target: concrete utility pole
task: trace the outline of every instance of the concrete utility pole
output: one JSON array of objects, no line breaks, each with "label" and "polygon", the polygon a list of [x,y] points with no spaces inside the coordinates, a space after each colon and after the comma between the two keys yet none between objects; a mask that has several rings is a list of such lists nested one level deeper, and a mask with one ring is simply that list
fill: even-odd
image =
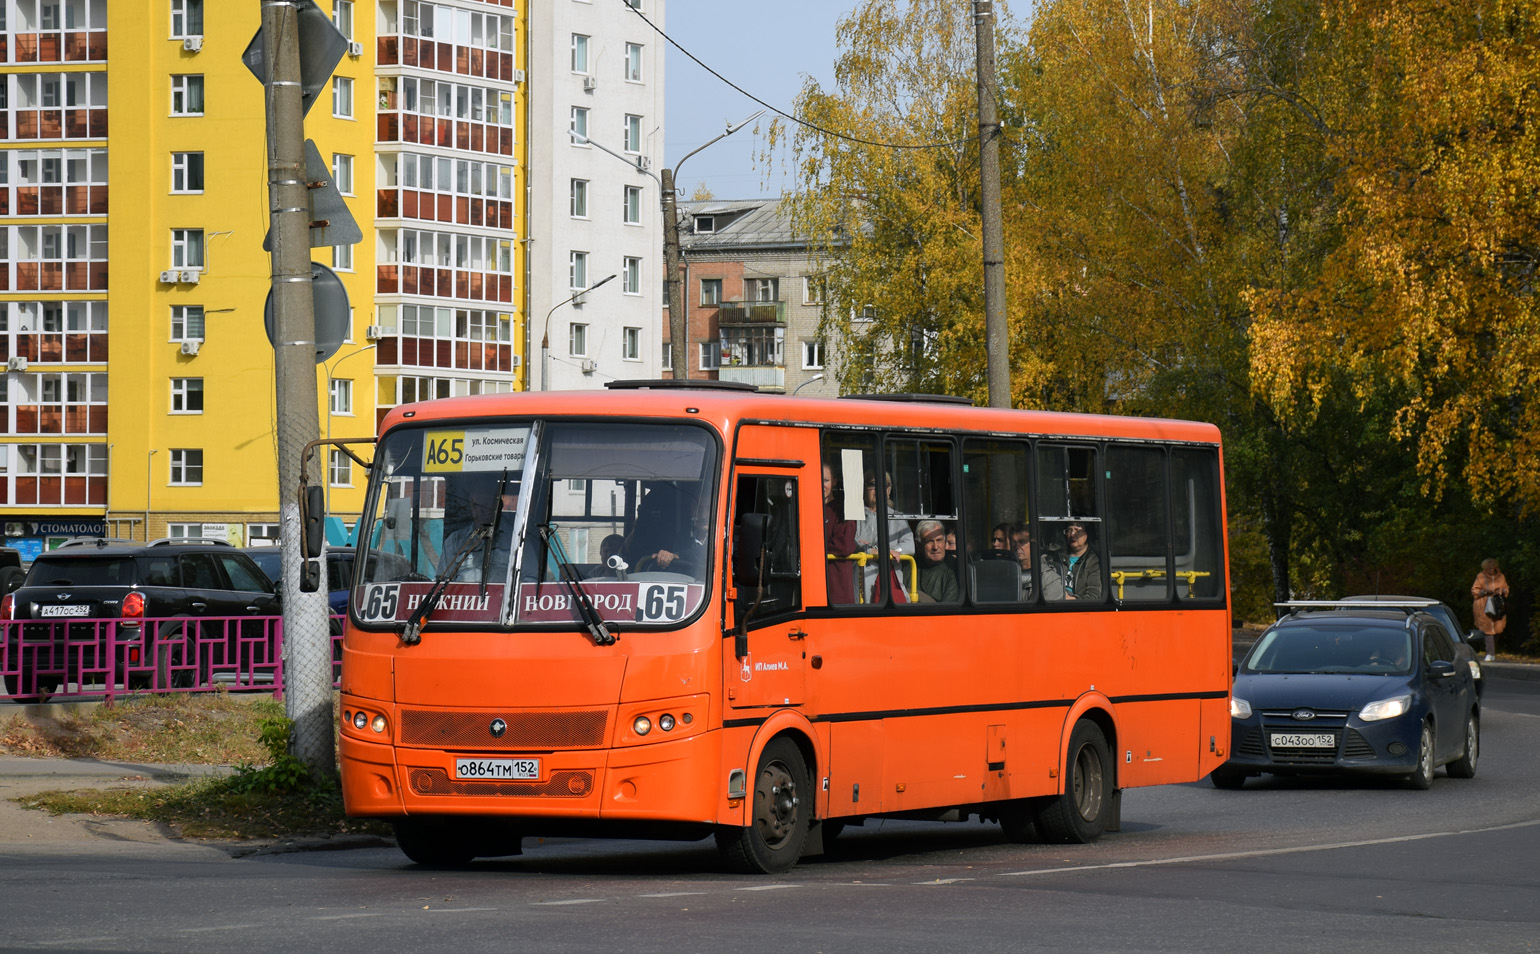
[{"label": "concrete utility pole", "polygon": [[278,493],[282,547],[283,642],[287,716],[294,722],[290,751],[321,777],[335,776],[331,651],[325,592],[301,593],[303,529],[297,500],[303,448],[319,435],[315,334],[309,227],[311,214],[304,145],[298,4],[290,0],[260,0],[267,82],[265,87],[277,415]]},{"label": "concrete utility pole", "polygon": [[1011,406],[1010,360],[1005,300],[1004,249],[1000,183],[999,146],[1001,127],[998,120],[994,31],[995,19],[992,0],[973,0],[976,35],[982,219],[982,241],[989,406],[1007,408]]}]

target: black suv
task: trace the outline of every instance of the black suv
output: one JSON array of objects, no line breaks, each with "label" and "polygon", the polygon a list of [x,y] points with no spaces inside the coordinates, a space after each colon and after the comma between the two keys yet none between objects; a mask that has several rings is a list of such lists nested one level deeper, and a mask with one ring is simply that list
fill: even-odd
[{"label": "black suv", "polygon": [[276,588],[248,557],[223,542],[165,539],[146,544],[129,541],[88,540],[39,554],[19,589],[0,600],[0,618],[19,621],[8,628],[3,667],[7,694],[43,698],[70,682],[162,691],[218,682],[242,684],[276,669],[273,618],[282,613]]}]

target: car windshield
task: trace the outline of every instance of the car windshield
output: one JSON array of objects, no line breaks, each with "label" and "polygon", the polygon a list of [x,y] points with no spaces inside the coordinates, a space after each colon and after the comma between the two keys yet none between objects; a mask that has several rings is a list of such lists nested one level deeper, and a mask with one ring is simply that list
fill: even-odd
[{"label": "car windshield", "polygon": [[28,585],[63,586],[122,586],[131,585],[137,580],[132,556],[52,559],[42,555],[34,563],[27,579]]},{"label": "car windshield", "polygon": [[696,425],[500,421],[486,424],[398,429],[386,436],[377,451],[368,508],[359,531],[371,552],[353,594],[354,612],[363,622],[403,623],[439,580],[444,584],[427,624],[506,622],[583,626],[577,601],[588,601],[605,621],[624,624],[676,622],[693,613],[704,597],[718,453],[711,433]]},{"label": "car windshield", "polygon": [[1411,671],[1411,635],[1404,627],[1387,625],[1367,626],[1361,623],[1333,622],[1296,622],[1271,628],[1258,641],[1246,658],[1244,671],[1255,673],[1405,674]]}]

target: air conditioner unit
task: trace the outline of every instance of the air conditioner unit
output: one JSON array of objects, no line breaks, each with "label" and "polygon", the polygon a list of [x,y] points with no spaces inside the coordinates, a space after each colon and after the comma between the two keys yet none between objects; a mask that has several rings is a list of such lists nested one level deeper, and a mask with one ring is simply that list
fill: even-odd
[{"label": "air conditioner unit", "polygon": [[594,91],[597,87],[597,77],[585,76],[583,79],[583,89],[586,91]]},{"label": "air conditioner unit", "polygon": [[366,329],[365,334],[366,340],[375,341],[385,336],[385,329],[380,325],[369,325]]},{"label": "air conditioner unit", "polygon": [[349,43],[348,51],[351,56],[361,56],[363,52],[363,46],[361,42],[354,41]]},{"label": "air conditioner unit", "polygon": [[25,371],[28,366],[28,358],[20,356],[7,358],[6,367],[7,371]]},{"label": "air conditioner unit", "polygon": [[583,360],[580,364],[581,371],[585,374],[593,374],[597,369],[597,362],[593,360]]},{"label": "air conditioner unit", "polygon": [[522,355],[511,355],[512,367],[520,367],[523,362]]},{"label": "air conditioner unit", "polygon": [[195,53],[201,51],[203,43],[203,37],[201,36],[190,36],[183,39],[183,49],[188,52]]},{"label": "air conditioner unit", "polygon": [[163,283],[174,284],[178,281],[179,272],[172,270],[160,272],[159,281]]},{"label": "air conditioner unit", "polygon": [[202,274],[196,270],[180,270],[178,280],[180,283],[193,284],[198,284]]},{"label": "air conditioner unit", "polygon": [[517,83],[521,83],[525,82],[526,78],[525,70],[521,69],[514,69],[512,75],[513,82]]},{"label": "air conditioner unit", "polygon": [[196,356],[199,352],[201,345],[201,341],[192,340],[182,342],[180,348],[181,354],[189,356]]}]

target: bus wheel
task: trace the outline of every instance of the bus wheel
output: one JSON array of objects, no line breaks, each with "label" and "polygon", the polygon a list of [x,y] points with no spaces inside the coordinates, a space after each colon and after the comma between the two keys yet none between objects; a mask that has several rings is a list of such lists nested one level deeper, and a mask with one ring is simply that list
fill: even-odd
[{"label": "bus wheel", "polygon": [[1041,801],[1037,816],[1038,827],[1047,843],[1089,843],[1097,839],[1106,829],[1112,804],[1113,766],[1104,735],[1093,721],[1081,719],[1072,731],[1064,773],[1064,793]]},{"label": "bus wheel", "polygon": [[751,821],[747,828],[720,828],[716,834],[717,846],[729,869],[745,873],[782,873],[791,869],[799,859],[808,833],[813,811],[812,798],[805,763],[798,745],[783,736],[771,741],[761,755],[755,777]]},{"label": "bus wheel", "polygon": [[411,861],[426,867],[458,867],[469,863],[476,855],[471,838],[461,826],[450,820],[434,818],[409,818],[395,821],[393,825],[398,846]]}]

